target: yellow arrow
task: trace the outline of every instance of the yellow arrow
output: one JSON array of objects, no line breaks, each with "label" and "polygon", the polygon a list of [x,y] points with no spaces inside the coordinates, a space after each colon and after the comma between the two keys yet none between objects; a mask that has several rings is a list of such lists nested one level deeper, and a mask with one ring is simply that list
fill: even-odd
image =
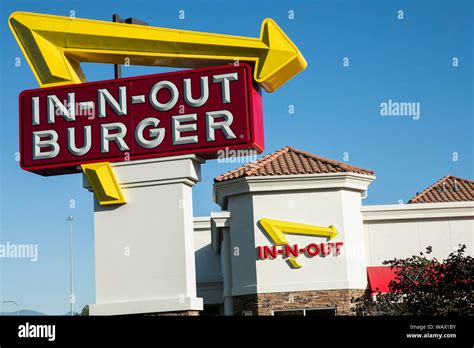
[{"label": "yellow arrow", "polygon": [[100,205],[126,204],[126,201],[120,188],[112,168],[109,162],[103,162],[99,163],[80,165],[95,194]]},{"label": "yellow arrow", "polygon": [[23,12],[14,12],[9,19],[9,24],[41,87],[86,82],[80,66],[80,62],[91,62],[123,64],[126,58],[132,65],[144,65],[194,68],[238,61],[255,63],[254,79],[268,92],[272,92],[285,83],[295,75],[306,68],[307,64],[299,50],[273,20],[265,19],[262,24],[260,38],[253,38],[196,32],[75,18]]},{"label": "yellow arrow", "polygon": [[[263,218],[259,220],[261,225],[268,234],[272,241],[277,245],[288,245],[289,243],[284,234],[294,234],[329,237],[328,240],[331,240],[340,233],[338,231],[333,224],[328,227],[326,227],[304,224],[271,219]],[[289,261],[293,267],[298,268],[302,267],[302,266],[298,259],[292,256]]]}]

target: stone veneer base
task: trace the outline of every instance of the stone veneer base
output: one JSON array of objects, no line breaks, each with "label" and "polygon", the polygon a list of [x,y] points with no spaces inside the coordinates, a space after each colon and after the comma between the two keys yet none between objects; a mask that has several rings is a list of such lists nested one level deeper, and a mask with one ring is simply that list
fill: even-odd
[{"label": "stone veneer base", "polygon": [[352,309],[354,306],[351,302],[352,297],[356,298],[362,296],[366,290],[358,289],[338,289],[336,290],[324,290],[304,291],[269,293],[265,293],[237,296],[233,297],[234,309],[234,315],[242,315],[246,312],[252,311],[252,315],[272,315],[272,310],[309,309],[315,308],[336,307],[336,315],[354,315]]},{"label": "stone veneer base", "polygon": [[154,313],[144,314],[147,316],[199,316],[201,312],[197,311],[189,310],[191,311],[184,311],[170,312]]}]

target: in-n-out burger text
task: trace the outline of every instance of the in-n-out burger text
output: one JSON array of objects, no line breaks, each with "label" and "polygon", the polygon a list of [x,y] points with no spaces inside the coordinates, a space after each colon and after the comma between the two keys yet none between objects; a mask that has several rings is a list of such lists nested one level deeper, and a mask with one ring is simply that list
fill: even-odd
[{"label": "in-n-out burger text", "polygon": [[[152,117],[141,119],[135,130],[135,140],[138,145],[146,149],[158,147],[163,141],[166,130],[158,127],[160,119]],[[176,85],[169,81],[160,81],[155,84],[149,93],[149,103],[155,109],[163,112],[171,110],[177,103],[179,96],[179,92]],[[33,132],[33,159],[55,158],[60,150],[57,131],[50,129]],[[221,130],[227,139],[235,139],[236,137],[231,128],[233,117],[232,113],[226,110],[206,111],[206,141],[210,142],[215,141],[215,130]],[[97,113],[99,118],[104,118],[108,115],[106,105],[110,106],[118,116],[127,116],[127,86],[118,86],[119,97],[117,101],[107,88],[98,89]],[[182,136],[183,132],[196,131],[197,123],[197,113],[171,116],[172,145],[191,143],[198,143],[198,135]],[[130,145],[125,142],[124,137],[128,130],[123,122],[101,123],[101,132],[100,145],[102,153],[109,153],[109,142],[115,142],[121,151],[130,151]],[[54,124],[57,115],[62,116],[68,122],[76,121],[75,91],[68,94],[67,106],[62,103],[55,94],[47,95],[47,123]],[[67,127],[67,151],[76,156],[84,156],[92,147],[91,126],[83,126],[83,143],[82,147],[77,147],[75,137],[76,127]],[[202,96],[198,99],[192,99],[190,79],[184,79],[184,102],[191,107],[200,107],[209,99],[208,77],[204,75],[201,79]],[[230,87],[230,81],[237,81],[237,73],[213,75],[213,83],[221,83],[222,103],[227,103],[231,102]],[[33,109],[32,125],[40,125],[39,104],[39,97],[32,97]],[[165,103],[159,103],[157,96],[162,89],[168,90],[170,94],[169,100]],[[147,126],[150,139],[146,139],[144,133]],[[135,97],[135,101],[144,100],[145,96]],[[93,104],[89,101],[85,107]],[[215,119],[222,119],[220,122]]]},{"label": "in-n-out burger text", "polygon": [[325,243],[312,243],[300,248],[298,244],[291,245],[275,246],[257,246],[257,257],[259,260],[270,259],[274,259],[280,255],[285,258],[294,257],[298,257],[301,253],[307,257],[322,256],[330,256],[328,255],[339,256],[344,242],[329,242]]},{"label": "in-n-out burger text", "polygon": [[251,78],[251,69],[245,65],[237,67],[229,66],[196,70],[95,83],[23,92],[20,98],[21,161],[23,169],[32,170],[50,169],[42,173],[55,174],[50,168],[58,168],[97,161],[123,161],[126,156],[130,159],[144,158],[187,153],[200,153],[205,157],[214,157],[220,148],[252,148],[263,151],[263,136],[261,128],[261,97]]}]

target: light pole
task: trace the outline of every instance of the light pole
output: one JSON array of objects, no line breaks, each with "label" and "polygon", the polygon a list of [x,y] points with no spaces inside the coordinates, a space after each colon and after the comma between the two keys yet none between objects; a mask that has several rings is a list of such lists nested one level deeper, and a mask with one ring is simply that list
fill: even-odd
[{"label": "light pole", "polygon": [[73,316],[74,314],[74,304],[75,300],[73,290],[73,222],[76,218],[72,216],[69,216],[66,220],[70,222],[70,296],[69,300],[70,304],[70,315]]},{"label": "light pole", "polygon": [[17,315],[18,317],[19,315],[19,307],[18,303],[12,300],[6,300],[8,301],[3,301],[3,303],[11,303],[16,305],[17,311],[16,309]]}]

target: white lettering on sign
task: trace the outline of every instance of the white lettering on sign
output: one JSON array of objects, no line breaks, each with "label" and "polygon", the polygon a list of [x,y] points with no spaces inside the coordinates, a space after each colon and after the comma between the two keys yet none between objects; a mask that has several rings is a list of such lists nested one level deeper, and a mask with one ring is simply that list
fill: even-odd
[{"label": "white lettering on sign", "polygon": [[[47,130],[43,131],[39,131],[33,132],[33,160],[42,159],[53,158],[57,156],[60,150],[59,146],[57,142],[58,138],[58,133],[53,130]],[[42,149],[50,149],[43,152]]]},{"label": "white lettering on sign", "polygon": [[[167,111],[174,107],[178,100],[179,96],[179,92],[175,84],[169,81],[160,81],[154,85],[150,92],[150,100],[153,107],[159,111]],[[170,100],[165,103],[160,103],[157,98],[158,92],[163,88],[168,90],[170,93]]]},{"label": "white lettering on sign", "polygon": [[39,97],[33,97],[32,100],[32,125],[38,125],[40,124],[40,120],[39,115],[40,117],[39,110]]},{"label": "white lettering on sign", "polygon": [[[160,145],[164,139],[165,133],[165,128],[156,128],[159,124],[159,120],[155,118],[146,118],[141,121],[136,128],[135,137],[136,142],[142,147],[148,149],[154,148]],[[148,130],[148,136],[153,140],[147,140],[144,136],[144,132],[146,127],[155,127]]]},{"label": "white lettering on sign", "polygon": [[[127,117],[127,86],[120,86],[114,91],[104,88],[97,89],[97,103],[93,101],[83,101],[76,104],[76,92],[67,93],[67,100],[61,101],[57,95],[51,94],[46,96],[46,119],[48,124],[54,124],[58,115],[63,117],[65,121],[70,122],[76,121],[76,116],[81,115],[82,110],[91,109],[96,105],[98,118],[106,118],[108,109],[117,115]],[[192,95],[192,78],[183,79],[183,97],[186,104],[191,107],[202,107],[209,99],[209,84],[211,79],[213,84],[220,84],[221,102],[226,104],[231,102],[231,81],[238,81],[238,72],[212,75],[212,78],[205,76],[199,78],[199,94]],[[163,80],[154,84],[149,93],[147,102],[146,95],[131,95],[131,104],[138,104],[148,102],[151,107],[162,112],[171,110],[177,104],[180,92],[177,86],[171,81]],[[171,138],[172,145],[178,145],[198,143],[198,116],[195,112],[186,114],[171,115]],[[145,149],[156,148],[162,144],[166,134],[166,129],[158,127],[161,121],[157,118],[149,117],[142,120],[136,125],[133,138],[138,145]],[[237,137],[232,128],[234,117],[227,109],[205,112],[206,136],[206,142],[216,142],[216,132],[221,132],[226,139],[236,139]],[[60,152],[60,145],[58,141],[58,133],[54,130],[40,130],[32,133],[33,159],[38,160],[55,158]],[[101,153],[110,153],[110,142],[114,142],[120,151],[129,151],[130,147],[125,140],[128,130],[126,125],[121,122],[114,122],[100,124],[100,145]],[[91,150],[94,140],[91,124],[80,127],[68,127],[66,143],[69,153],[78,157],[83,156]],[[31,125],[36,126],[41,125],[40,109],[41,99],[35,95],[31,100]],[[166,90],[164,99],[160,92]],[[115,92],[116,97],[110,92]]]},{"label": "white lettering on sign", "polygon": [[68,150],[73,154],[77,156],[81,156],[85,154],[90,150],[92,143],[91,130],[91,126],[89,125],[84,127],[83,143],[82,147],[78,148],[75,143],[75,128],[71,127],[67,129],[68,135]]},{"label": "white lettering on sign", "polygon": [[198,135],[186,136],[182,136],[181,133],[184,132],[188,132],[197,131],[197,123],[192,123],[182,124],[182,122],[188,122],[197,120],[197,114],[192,114],[172,116],[172,127],[173,145],[177,145],[193,143],[198,143]]},{"label": "white lettering on sign", "polygon": [[230,95],[230,81],[234,81],[238,80],[238,74],[236,73],[229,73],[225,74],[213,75],[213,82],[216,83],[221,83],[221,88],[222,102],[225,103],[230,103],[231,100]]},{"label": "white lettering on sign", "polygon": [[[206,112],[207,134],[207,141],[215,141],[215,130],[220,129],[223,133],[227,139],[235,139],[236,135],[233,132],[230,127],[233,121],[233,117],[232,113],[226,110],[220,110],[222,111]],[[215,121],[216,118],[224,118],[224,121]]]},{"label": "white lettering on sign", "polygon": [[48,123],[55,123],[55,117],[57,112],[64,117],[66,121],[75,121],[75,93],[68,93],[68,97],[67,106],[60,101],[56,95],[47,95],[48,105],[47,103],[48,111],[47,110],[48,117]]},{"label": "white lettering on sign", "polygon": [[[109,152],[109,142],[114,141],[117,145],[120,150],[125,151],[129,150],[128,146],[123,139],[127,133],[127,129],[123,123],[115,122],[117,123],[103,124],[101,126],[101,153],[105,153]],[[114,133],[110,133],[110,131],[119,131]]]},{"label": "white lettering on sign", "polygon": [[200,78],[201,94],[200,98],[196,99],[195,100],[192,96],[191,87],[191,80],[190,78],[184,79],[184,95],[185,101],[189,106],[194,107],[199,107],[203,105],[207,102],[207,101],[209,97],[208,76],[204,76]]},{"label": "white lettering on sign", "polygon": [[118,115],[127,115],[126,90],[126,86],[120,86],[119,89],[119,102],[114,98],[107,89],[98,89],[98,101],[99,99],[98,108],[98,117],[106,117],[106,102],[114,111]]}]

